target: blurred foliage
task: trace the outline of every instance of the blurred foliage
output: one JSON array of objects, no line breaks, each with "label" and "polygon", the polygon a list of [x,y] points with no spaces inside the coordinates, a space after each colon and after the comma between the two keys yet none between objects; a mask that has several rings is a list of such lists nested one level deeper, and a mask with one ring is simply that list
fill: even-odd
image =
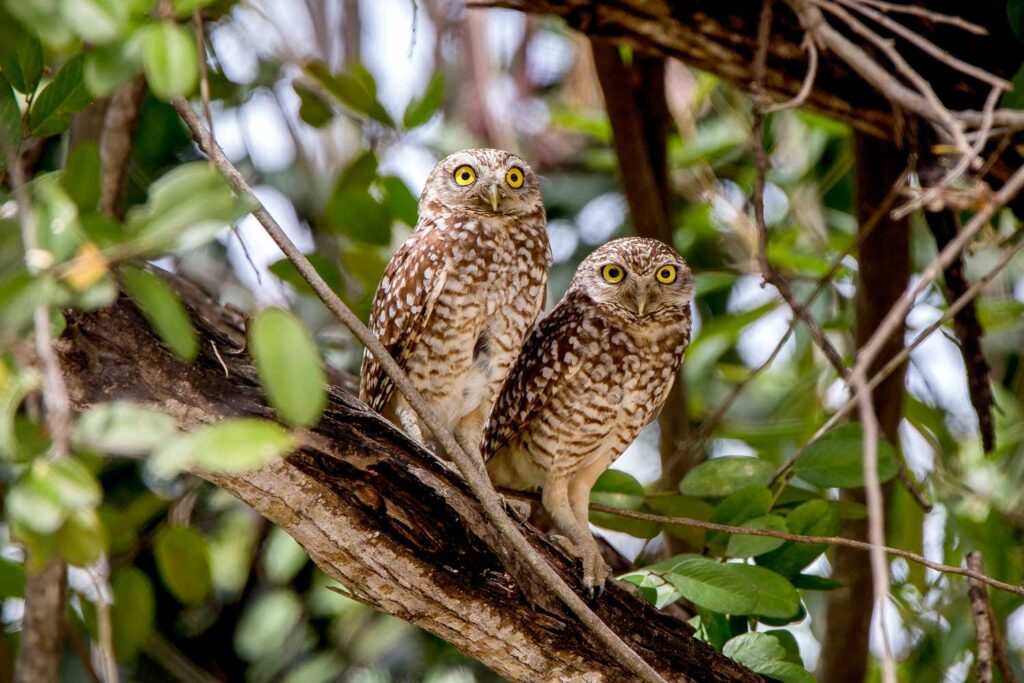
[{"label": "blurred foliage", "polygon": [[[179,271],[218,300],[250,312],[249,347],[275,412],[289,427],[313,426],[324,408],[325,364],[354,373],[362,350],[326,312],[290,262],[244,246],[257,241],[246,205],[196,152],[168,100],[197,94],[200,60],[191,16],[203,12],[215,127],[240,169],[280,198],[270,209],[295,213],[289,227],[308,242],[312,263],[335,291],[364,319],[387,260],[416,223],[416,157],[509,140],[518,146],[541,174],[554,255],[551,296],[561,294],[577,264],[594,246],[630,230],[608,123],[583,46],[558,21],[523,22],[519,15],[488,14],[495,35],[512,26],[513,50],[494,46],[491,83],[480,83],[462,44],[434,11],[418,30],[433,26],[434,60],[408,100],[396,106],[385,81],[399,76],[340,58],[341,44],[309,46],[274,23],[270,4],[214,0],[0,0],[0,350],[26,343],[35,306],[50,306],[61,333],[63,308],[101,308],[124,291],[139,306],[163,342],[185,362],[196,357],[198,339],[180,301],[145,261]],[[223,680],[280,681],[494,680],[494,676],[429,634],[340,596],[295,542],[226,494],[181,473],[190,466],[241,472],[283,456],[296,443],[288,428],[267,420],[236,419],[182,434],[168,414],[126,401],[96,406],[75,421],[72,457],[54,460],[39,408],[40,376],[8,353],[0,357],[0,478],[4,507],[0,578],[6,653],[16,651],[25,573],[56,554],[72,565],[69,622],[80,638],[97,639],[96,603],[110,596],[115,654],[126,680],[166,680],[169,653]],[[957,566],[968,550],[981,550],[989,573],[1009,582],[1024,582],[1024,324],[1024,263],[1017,261],[989,287],[979,305],[997,398],[997,451],[982,454],[965,394],[964,370],[951,342],[939,335],[913,357],[899,442],[882,445],[878,474],[888,481],[904,459],[937,507],[927,516],[897,487],[888,513],[890,543]],[[670,492],[652,485],[659,455],[641,440],[636,447],[646,467],[604,473],[592,501],[633,510],[821,536],[836,534],[841,519],[864,518],[864,507],[837,499],[836,490],[862,484],[860,429],[842,425],[796,459],[793,479],[776,483],[771,476],[819,427],[845,394],[834,373],[800,326],[774,363],[747,387],[705,443],[693,444],[692,468]],[[725,83],[674,64],[669,69],[674,127],[668,150],[679,248],[697,275],[696,328],[684,367],[689,411],[677,419],[697,427],[766,356],[788,323],[788,309],[756,274],[748,98]],[[682,598],[693,606],[698,636],[755,670],[782,681],[809,681],[807,639],[820,635],[829,580],[828,547],[651,523],[594,512],[594,525],[644,541],[635,570],[622,576],[659,608]],[[772,163],[766,197],[771,261],[804,299],[837,258],[841,264],[810,311],[847,359],[853,356],[855,257],[842,256],[856,238],[850,130],[806,111],[782,111],[767,121]],[[975,646],[964,580],[893,562],[892,603],[899,615],[901,675],[908,680],[962,680]],[[71,131],[76,116],[142,74],[148,82],[128,171],[127,212],[122,221],[100,212],[100,156],[95,143]],[[25,254],[7,165],[18,150],[38,149],[27,185],[39,249]],[[1003,213],[966,260],[971,276],[981,275],[1020,231],[1016,219]],[[1011,644],[1024,644],[1022,600],[994,592],[993,604],[1003,629],[1015,614]],[[918,216],[913,223],[913,267],[919,271],[936,253],[932,238]],[[919,301],[910,325],[919,330],[946,306],[934,286]],[[271,108],[282,140],[253,139],[248,117]],[[287,139],[293,151],[285,164],[261,162],[259,150]],[[63,667],[68,680],[84,680],[86,664],[69,647]],[[97,589],[86,566],[109,578],[109,591]],[[690,550],[668,558],[666,537]],[[248,55],[254,63],[244,79],[236,67]],[[287,1],[284,12],[303,13],[308,5]],[[498,101],[480,106],[480,89]]]}]

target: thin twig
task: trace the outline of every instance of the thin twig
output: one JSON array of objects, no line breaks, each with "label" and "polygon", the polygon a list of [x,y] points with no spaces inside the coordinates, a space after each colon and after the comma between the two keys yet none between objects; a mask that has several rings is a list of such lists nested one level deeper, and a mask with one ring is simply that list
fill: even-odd
[{"label": "thin twig", "polygon": [[[103,683],[118,683],[119,679],[118,669],[114,651],[110,604],[112,597],[112,591],[106,571],[100,571],[96,566],[87,568],[87,573],[92,583],[97,596],[96,603],[96,610],[98,633],[98,659],[101,666]],[[108,564],[105,558],[97,566],[106,568]]]},{"label": "thin twig", "polygon": [[[663,515],[638,511],[590,502],[589,510],[611,514],[626,518],[668,525],[677,525],[725,533],[775,538],[802,544],[820,544],[842,546],[864,551],[871,551],[872,543],[839,536],[819,536],[799,534],[771,529],[750,528],[685,517]],[[883,552],[894,557],[899,557],[942,573],[964,576],[1006,592],[1024,596],[1024,585],[1012,584],[995,579],[969,567],[957,567],[932,561],[920,554],[894,547],[882,546]],[[539,494],[502,488],[501,493],[509,497],[533,501],[539,500]]]},{"label": "thin twig", "polygon": [[201,105],[212,137],[215,133],[211,109],[211,97],[205,40],[205,33],[200,9],[195,9],[192,18],[194,28],[199,66],[199,78]]},{"label": "thin twig", "polygon": [[[950,320],[965,306],[976,297],[1024,248],[1024,240],[1004,255],[990,271],[972,285],[931,325],[923,330],[913,341],[886,363],[867,383],[867,390],[871,391],[907,360],[912,352],[932,334]],[[842,420],[856,403],[857,397],[853,394],[815,433],[803,446],[794,453],[777,469],[771,481],[772,484],[790,471],[794,463],[806,449]],[[1023,169],[1016,173],[1014,177],[1021,176]]]},{"label": "thin twig", "polygon": [[911,15],[936,23],[942,23],[954,26],[976,35],[986,36],[989,32],[986,28],[957,16],[939,13],[917,5],[905,5],[878,0],[859,0],[860,4],[873,6],[886,12]]},{"label": "thin twig", "polygon": [[[396,387],[455,463],[489,519],[518,557],[544,585],[566,605],[624,665],[645,681],[663,682],[662,677],[607,626],[565,582],[561,577],[529,543],[505,512],[503,503],[491,484],[480,462],[462,449],[381,343],[329,287],[306,257],[293,243],[255,195],[245,179],[234,166],[185,100],[178,98],[171,103],[189,128],[201,148],[216,164],[238,193],[250,201],[255,208],[252,213],[326,306],[364,345],[380,364]],[[513,557],[503,557],[507,563]]]},{"label": "thin twig", "polygon": [[798,93],[792,98],[784,102],[771,105],[765,109],[765,113],[771,113],[791,108],[798,108],[804,104],[812,91],[818,68],[819,51],[815,42],[809,35],[805,35],[803,46],[808,55],[808,68]]}]

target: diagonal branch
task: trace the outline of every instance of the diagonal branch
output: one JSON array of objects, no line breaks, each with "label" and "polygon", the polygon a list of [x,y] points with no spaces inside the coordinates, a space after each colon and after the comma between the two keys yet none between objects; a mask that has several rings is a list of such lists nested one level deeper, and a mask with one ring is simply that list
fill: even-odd
[{"label": "diagonal branch", "polygon": [[528,542],[506,513],[503,502],[495,491],[483,469],[478,457],[471,456],[456,442],[380,342],[330,288],[255,196],[245,179],[234,166],[185,100],[177,99],[172,104],[186,123],[202,149],[225,175],[238,193],[253,204],[253,214],[327,307],[364,345],[374,356],[405,399],[428,427],[445,451],[457,465],[473,493],[481,503],[488,519],[499,532],[494,549],[500,553],[507,567],[521,583],[548,590],[555,595],[587,626],[600,641],[620,658],[637,676],[646,681],[661,682],[662,678],[595,614]]},{"label": "diagonal branch", "polygon": [[[507,572],[500,551],[502,540],[467,485],[446,463],[418,445],[349,394],[332,387],[323,420],[315,429],[302,434],[302,449],[260,471],[236,475],[196,473],[238,497],[295,538],[326,573],[378,609],[426,629],[513,681],[579,680],[635,681],[638,677],[617,654],[593,636],[587,625],[555,599],[536,604],[526,589]],[[244,334],[214,305],[180,279],[170,278],[202,337],[201,352],[195,363],[184,365],[163,347],[133,304],[124,297],[106,310],[70,313],[68,331],[57,345],[76,411],[115,398],[142,402],[174,414],[183,428],[236,416],[272,417],[250,357],[245,352],[216,355],[212,348],[233,349]],[[717,681],[759,681],[759,677],[694,638],[690,626],[649,606],[622,584],[613,581],[605,595],[594,603],[595,612],[668,680]],[[531,545],[560,577],[574,577],[574,564],[532,527],[519,525]]]}]

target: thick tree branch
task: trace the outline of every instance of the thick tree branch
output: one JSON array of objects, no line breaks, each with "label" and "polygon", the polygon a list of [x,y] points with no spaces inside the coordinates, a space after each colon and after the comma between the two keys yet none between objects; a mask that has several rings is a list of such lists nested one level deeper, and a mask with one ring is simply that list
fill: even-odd
[{"label": "thick tree branch", "polygon": [[[245,501],[299,541],[319,566],[354,594],[383,611],[424,627],[513,681],[539,681],[590,677],[613,681],[635,681],[637,676],[557,600],[537,605],[511,577],[493,550],[495,533],[479,503],[451,467],[418,446],[348,394],[334,388],[321,425],[303,435],[303,449],[264,469],[244,476],[197,473]],[[79,411],[104,400],[131,399],[157,406],[174,414],[184,428],[237,415],[271,416],[249,358],[245,353],[222,353],[218,360],[211,348],[237,350],[243,335],[220,310],[186,283],[173,280],[204,338],[200,358],[186,366],[160,345],[135,307],[124,298],[106,310],[70,314],[68,329],[58,346],[74,407]],[[620,584],[612,583],[607,593],[592,604],[598,616],[668,680],[756,681],[761,679],[692,637],[689,626],[652,608]],[[519,527],[565,580],[576,581],[574,565],[531,527]]]}]

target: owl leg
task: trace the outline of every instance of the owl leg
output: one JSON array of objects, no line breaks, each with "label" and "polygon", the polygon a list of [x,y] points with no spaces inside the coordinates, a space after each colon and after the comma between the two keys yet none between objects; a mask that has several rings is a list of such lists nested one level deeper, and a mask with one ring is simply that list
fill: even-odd
[{"label": "owl leg", "polygon": [[550,471],[543,489],[542,504],[551,517],[555,529],[568,537],[573,546],[572,553],[580,558],[583,566],[583,583],[592,594],[602,589],[608,573],[597,545],[589,529],[585,524],[581,525],[570,501],[569,492],[570,475],[565,472]]},{"label": "owl leg", "polygon": [[482,472],[486,472],[485,466],[480,447],[482,438],[485,413],[483,405],[460,419],[452,434],[458,443],[474,460]]},{"label": "owl leg", "polygon": [[418,417],[415,412],[404,400],[400,400],[395,410],[396,416],[403,430],[413,439],[421,444],[425,444],[420,426]]},{"label": "owl leg", "polygon": [[578,525],[585,530],[591,547],[591,552],[595,558],[594,565],[594,572],[595,584],[600,592],[610,573],[610,569],[604,561],[599,545],[589,528],[589,512],[590,492],[596,480],[605,469],[602,462],[597,466],[593,466],[579,473],[570,484],[568,491],[568,498]]}]

